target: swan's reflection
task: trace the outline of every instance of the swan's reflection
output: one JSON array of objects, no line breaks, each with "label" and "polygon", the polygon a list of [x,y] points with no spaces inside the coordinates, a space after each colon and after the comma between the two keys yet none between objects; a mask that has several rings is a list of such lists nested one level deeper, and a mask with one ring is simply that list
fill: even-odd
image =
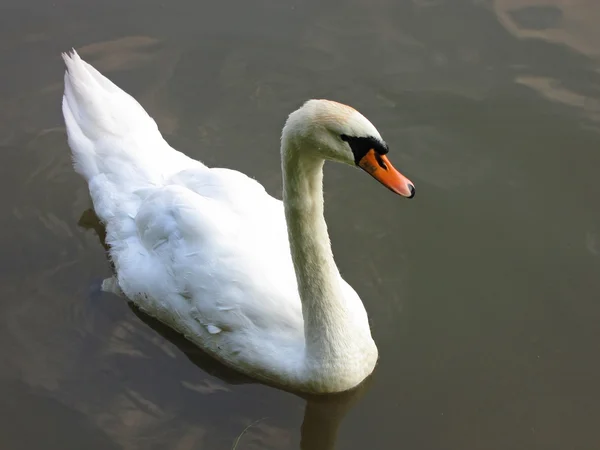
[{"label": "swan's reflection", "polygon": [[[294,394],[306,400],[303,422],[301,428],[301,439],[300,446],[302,450],[331,450],[335,448],[339,428],[345,416],[366,391],[372,378],[368,377],[363,383],[353,390],[333,395],[318,395]],[[260,383],[220,363],[175,331],[140,310],[132,302],[128,302],[129,307],[141,321],[179,349],[193,364],[205,372],[229,384],[234,385],[256,383]],[[105,242],[105,230],[92,209],[88,209],[80,216],[79,225],[84,228],[94,230],[104,248],[108,253],[108,248]]]}]

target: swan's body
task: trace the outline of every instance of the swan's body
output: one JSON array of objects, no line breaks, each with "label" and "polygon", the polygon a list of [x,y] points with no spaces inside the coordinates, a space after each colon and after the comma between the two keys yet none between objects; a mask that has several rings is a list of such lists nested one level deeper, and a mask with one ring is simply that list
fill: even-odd
[{"label": "swan's body", "polygon": [[[292,390],[317,393],[344,391],[357,385],[373,371],[379,354],[370,332],[367,314],[357,294],[341,277],[333,259],[323,214],[322,173],[324,158],[353,163],[356,153],[347,142],[357,134],[383,142],[376,130],[360,113],[334,102],[311,101],[289,117],[282,138],[282,167],[284,178],[284,203],[268,195],[261,185],[238,171],[208,167],[171,148],[140,104],[73,53],[65,56],[66,67],[63,112],[76,171],[87,180],[94,208],[106,228],[106,239],[116,274],[114,285],[140,308],[181,333],[222,362],[246,374]],[[381,181],[400,193],[411,197],[414,190],[406,179]],[[338,134],[339,143],[327,142],[331,130]]]}]

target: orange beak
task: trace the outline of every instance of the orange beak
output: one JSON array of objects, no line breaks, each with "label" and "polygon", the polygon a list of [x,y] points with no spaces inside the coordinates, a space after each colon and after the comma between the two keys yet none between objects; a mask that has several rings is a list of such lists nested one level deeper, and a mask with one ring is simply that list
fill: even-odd
[{"label": "orange beak", "polygon": [[407,198],[412,198],[415,194],[415,189],[413,183],[407,178],[394,168],[386,156],[376,153],[374,149],[370,149],[359,162],[358,165],[382,184],[395,193]]}]

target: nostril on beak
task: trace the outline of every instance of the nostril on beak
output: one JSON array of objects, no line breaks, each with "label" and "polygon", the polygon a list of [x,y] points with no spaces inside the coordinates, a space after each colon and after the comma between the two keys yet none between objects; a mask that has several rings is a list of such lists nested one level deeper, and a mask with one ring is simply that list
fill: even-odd
[{"label": "nostril on beak", "polygon": [[414,185],[410,184],[409,186],[410,192],[410,196],[408,197],[409,199],[414,197],[415,195],[415,191],[416,193]]}]

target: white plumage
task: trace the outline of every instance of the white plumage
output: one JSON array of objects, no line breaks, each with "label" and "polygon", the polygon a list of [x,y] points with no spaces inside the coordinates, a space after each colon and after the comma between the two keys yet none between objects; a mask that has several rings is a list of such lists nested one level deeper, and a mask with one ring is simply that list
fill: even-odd
[{"label": "white plumage", "polygon": [[317,157],[316,146],[327,150],[327,158],[354,164],[350,147],[340,139],[334,142],[333,134],[361,133],[381,139],[370,121],[349,107],[328,101],[310,101],[289,117],[282,140],[285,204],[267,194],[258,182],[237,171],[208,167],[171,148],[140,104],[74,53],[63,55],[66,66],[63,112],[76,171],[86,179],[96,213],[107,229],[106,239],[117,275],[104,285],[120,291],[144,311],[172,327],[218,359],[251,376],[292,390],[318,393],[340,391],[354,387],[373,371],[377,358],[377,350],[370,333],[366,312],[355,291],[341,278],[334,264],[322,211],[322,157]]}]

